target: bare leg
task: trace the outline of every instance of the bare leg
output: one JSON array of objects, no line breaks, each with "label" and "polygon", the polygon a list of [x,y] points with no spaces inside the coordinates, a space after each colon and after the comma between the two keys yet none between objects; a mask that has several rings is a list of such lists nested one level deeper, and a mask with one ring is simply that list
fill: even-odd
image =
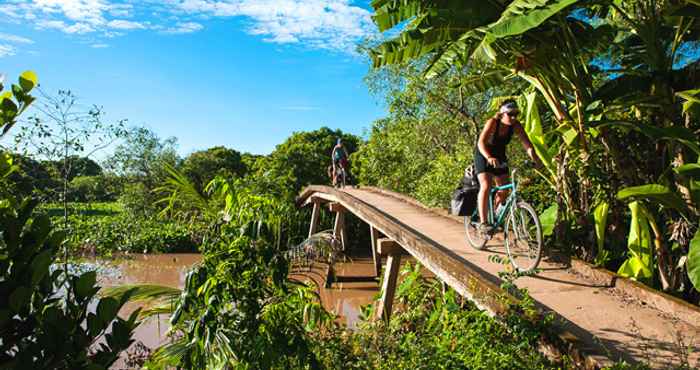
[{"label": "bare leg", "polygon": [[[498,205],[503,204],[509,193],[509,190],[501,190],[496,193],[495,199],[493,207],[497,210]],[[505,174],[495,177],[495,181],[497,186],[502,186],[506,184],[510,183],[509,174]]]},{"label": "bare leg", "polygon": [[333,163],[332,168],[332,183],[334,187],[336,184],[336,165],[337,164]]},{"label": "bare leg", "polygon": [[490,191],[491,187],[491,182],[492,174],[484,172],[478,174],[478,179],[480,184],[480,188],[478,196],[478,209],[481,223],[487,223],[488,219],[487,215],[488,213],[488,195]]}]

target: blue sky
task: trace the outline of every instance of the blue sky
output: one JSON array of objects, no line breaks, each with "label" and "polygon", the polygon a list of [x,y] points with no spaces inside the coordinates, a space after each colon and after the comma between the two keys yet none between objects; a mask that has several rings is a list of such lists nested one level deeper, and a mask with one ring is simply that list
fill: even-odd
[{"label": "blue sky", "polygon": [[21,71],[31,69],[37,71],[43,90],[71,89],[84,103],[103,105],[110,120],[127,118],[131,124],[147,125],[162,137],[176,136],[182,154],[217,145],[224,145],[238,150],[262,154],[268,153],[294,131],[312,130],[325,125],[358,134],[384,113],[384,108],[368,92],[362,80],[369,67],[367,61],[354,53],[355,44],[376,31],[370,20],[368,1],[330,0],[0,0],[0,72],[13,82]]}]

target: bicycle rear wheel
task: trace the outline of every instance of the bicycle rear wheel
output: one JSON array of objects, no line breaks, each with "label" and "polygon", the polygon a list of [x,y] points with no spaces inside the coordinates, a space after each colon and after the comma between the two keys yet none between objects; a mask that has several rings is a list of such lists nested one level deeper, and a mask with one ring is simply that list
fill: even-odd
[{"label": "bicycle rear wheel", "polygon": [[542,228],[538,217],[533,207],[527,203],[521,201],[514,205],[507,220],[504,236],[506,251],[509,257],[510,262],[515,269],[522,272],[529,272],[537,268],[542,256],[543,243],[542,240]]},{"label": "bicycle rear wheel", "polygon": [[342,167],[341,165],[337,170],[336,181],[336,188],[344,188],[346,184],[346,176],[345,171]]},{"label": "bicycle rear wheel", "polygon": [[477,250],[483,250],[488,240],[486,236],[478,229],[479,221],[479,216],[477,215],[464,216],[464,223],[468,244],[473,248]]}]

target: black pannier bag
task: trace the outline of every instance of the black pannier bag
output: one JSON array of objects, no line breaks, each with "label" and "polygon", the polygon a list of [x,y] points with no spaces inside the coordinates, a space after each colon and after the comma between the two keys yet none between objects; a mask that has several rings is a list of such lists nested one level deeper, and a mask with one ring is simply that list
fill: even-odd
[{"label": "black pannier bag", "polygon": [[458,216],[467,216],[472,214],[476,208],[479,189],[479,183],[475,172],[474,165],[472,165],[466,169],[464,176],[459,187],[453,191],[451,202],[451,214]]}]

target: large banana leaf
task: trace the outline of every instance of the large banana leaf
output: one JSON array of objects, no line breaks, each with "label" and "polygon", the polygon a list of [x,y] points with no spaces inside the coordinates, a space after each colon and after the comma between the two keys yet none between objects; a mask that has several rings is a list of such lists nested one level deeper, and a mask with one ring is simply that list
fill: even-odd
[{"label": "large banana leaf", "polygon": [[657,127],[641,122],[617,121],[600,121],[600,124],[596,125],[595,128],[610,127],[622,127],[635,130],[653,139],[660,140],[667,140],[679,142],[695,152],[695,153],[700,154],[700,147],[698,144],[696,136],[692,131],[684,127],[675,126],[673,127]]},{"label": "large banana leaf", "polygon": [[404,63],[434,51],[440,46],[452,40],[456,39],[459,35],[447,28],[437,29],[431,28],[426,30],[414,29],[405,31],[395,38],[389,41],[383,43],[371,50],[369,54],[373,61],[373,66],[376,68],[386,65]]},{"label": "large banana leaf", "polygon": [[690,244],[687,262],[687,267],[688,275],[693,285],[696,289],[700,290],[700,230],[698,230],[695,235]]},{"label": "large banana leaf", "polygon": [[457,61],[471,55],[474,50],[481,42],[481,35],[475,31],[471,31],[463,34],[460,38],[437,51],[431,62],[425,71],[425,77],[429,79],[442,74],[451,68],[455,63]]},{"label": "large banana leaf", "polygon": [[619,268],[618,273],[622,276],[631,278],[637,280],[643,280],[650,279],[653,274],[653,268],[651,238],[649,224],[644,206],[640,203],[635,201],[629,204],[630,211],[632,216],[628,241],[628,258]]},{"label": "large banana leaf", "polygon": [[690,190],[692,199],[695,205],[700,205],[700,180],[691,180],[689,183]]},{"label": "large banana leaf", "polygon": [[390,64],[402,63],[434,51],[440,50],[445,53],[453,41],[459,40],[465,34],[479,27],[485,26],[498,19],[503,9],[497,2],[474,0],[439,0],[425,1],[403,0],[379,0],[371,3],[376,12],[373,19],[381,31],[387,31],[405,22],[409,22],[398,36],[379,45],[371,50],[370,54],[375,68]]},{"label": "large banana leaf", "polygon": [[690,177],[691,178],[700,180],[700,163],[693,163],[689,164],[686,164],[673,169],[675,172],[681,175]]},{"label": "large banana leaf", "polygon": [[681,212],[687,215],[688,213],[688,209],[684,200],[675,192],[663,185],[657,184],[648,184],[644,185],[624,188],[618,192],[617,197],[618,199],[622,200],[630,198],[637,199],[644,199]]},{"label": "large banana leaf", "polygon": [[540,158],[550,177],[549,181],[556,176],[556,165],[553,159],[553,149],[556,150],[555,148],[551,148],[547,145],[547,141],[543,132],[542,126],[542,122],[537,103],[537,92],[531,92],[525,96],[526,104],[524,119],[524,129],[528,136],[539,158]]},{"label": "large banana leaf", "polygon": [[594,213],[595,230],[596,234],[597,248],[596,264],[602,265],[606,262],[608,255],[607,251],[604,248],[605,232],[607,225],[607,219],[609,207],[609,203],[605,202],[602,202],[595,208]]},{"label": "large banana leaf", "polygon": [[579,0],[515,0],[509,4],[507,8],[503,13],[500,19],[489,27],[486,38],[490,41],[510,36],[520,35],[540,25],[548,19],[557,14],[569,6],[574,4]]},{"label": "large banana leaf", "polygon": [[371,17],[381,33],[398,25],[403,22],[419,15],[425,8],[425,1],[415,0],[374,0],[371,5],[375,10],[375,14]]},{"label": "large banana leaf", "polygon": [[460,79],[459,83],[461,88],[468,94],[476,94],[485,92],[492,88],[496,87],[503,82],[505,75],[501,69],[489,69],[477,72],[473,72],[466,76]]},{"label": "large banana leaf", "polygon": [[556,217],[558,210],[558,206],[556,203],[543,211],[544,212],[539,216],[540,222],[542,226],[542,230],[543,236],[548,236],[552,234],[555,226],[556,221]]},{"label": "large banana leaf", "polygon": [[683,113],[688,114],[692,117],[697,117],[700,113],[700,89],[696,89],[692,90],[687,90],[675,93],[677,96],[685,100],[683,104]]}]

